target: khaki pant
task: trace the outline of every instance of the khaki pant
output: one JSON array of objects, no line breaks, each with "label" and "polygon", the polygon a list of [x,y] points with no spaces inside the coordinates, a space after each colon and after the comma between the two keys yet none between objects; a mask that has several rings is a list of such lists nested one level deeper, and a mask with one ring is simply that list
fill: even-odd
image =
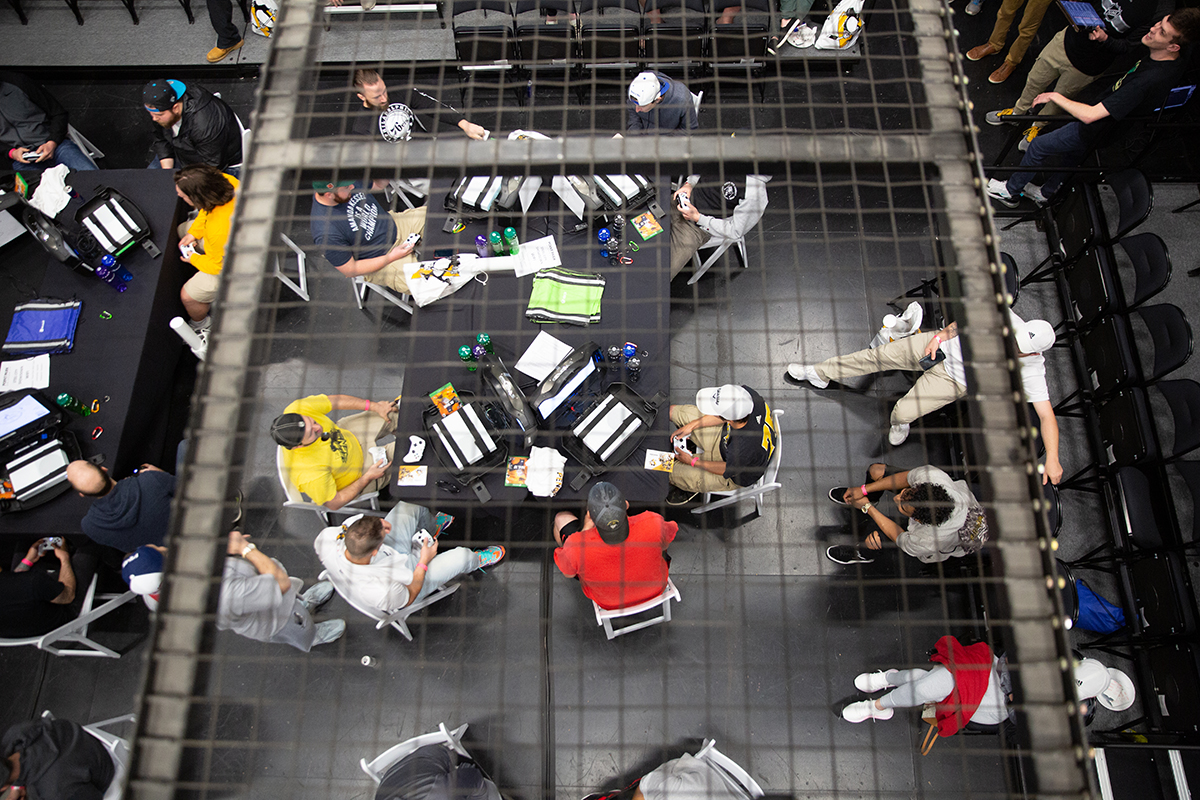
[{"label": "khaki pant", "polygon": [[998,12],[996,22],[989,43],[998,51],[1003,50],[1009,30],[1018,10],[1024,5],[1025,10],[1018,27],[1018,36],[1005,58],[1007,62],[1015,66],[1021,62],[1043,19],[1044,15],[1050,4],[1050,0],[1004,0]]},{"label": "khaki pant", "polygon": [[[922,371],[919,360],[936,333],[929,332],[894,341],[874,349],[868,349],[830,359],[815,365],[816,372],[824,380],[837,380],[891,370]],[[922,373],[908,393],[896,403],[891,415],[891,425],[907,424],[966,395],[966,390],[950,377],[943,362]]]},{"label": "khaki pant", "polygon": [[[417,262],[416,254],[412,253],[387,265],[378,271],[363,276],[367,282],[383,286],[403,294],[409,294],[406,270],[407,266]],[[397,236],[393,246],[402,242],[413,233],[423,234],[426,220],[426,207],[422,206],[402,212],[388,212],[397,227]]]},{"label": "khaki pant", "polygon": [[[1017,115],[1027,114],[1032,106],[1033,100],[1054,82],[1054,89],[1068,99],[1074,98],[1079,92],[1093,81],[1096,77],[1084,74],[1073,66],[1066,55],[1064,45],[1065,29],[1058,33],[1042,51],[1030,71],[1022,94],[1013,108],[1013,113]],[[1043,105],[1039,113],[1042,115],[1065,114],[1053,101]]]},{"label": "khaki pant", "polygon": [[[383,433],[389,424],[382,419],[373,411],[363,411],[336,421],[337,426],[354,435],[358,440],[363,452],[363,472],[372,465],[368,449],[375,445],[377,437]],[[379,491],[386,487],[390,478],[389,474],[386,474],[364,488],[363,492]],[[395,441],[386,446],[389,463],[394,460]]]},{"label": "khaki pant", "polygon": [[670,249],[671,269],[670,276],[673,280],[690,261],[699,248],[711,238],[710,234],[702,230],[694,223],[684,218],[677,204],[673,202],[671,206],[670,237]]},{"label": "khaki pant", "polygon": [[[727,491],[739,488],[732,480],[676,460],[669,478],[670,484],[687,491],[698,492]],[[698,456],[701,461],[721,461],[720,442],[724,426],[699,427],[691,434],[690,441],[694,442],[705,451]],[[698,419],[703,415],[695,405],[679,405],[671,407],[670,418],[671,422],[676,429]]]}]

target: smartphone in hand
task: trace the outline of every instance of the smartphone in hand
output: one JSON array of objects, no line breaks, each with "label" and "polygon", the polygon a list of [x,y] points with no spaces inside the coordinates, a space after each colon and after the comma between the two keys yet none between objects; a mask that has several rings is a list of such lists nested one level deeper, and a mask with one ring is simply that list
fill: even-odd
[{"label": "smartphone in hand", "polygon": [[945,353],[940,349],[932,356],[926,355],[919,359],[919,363],[922,369],[926,371],[945,359]]}]

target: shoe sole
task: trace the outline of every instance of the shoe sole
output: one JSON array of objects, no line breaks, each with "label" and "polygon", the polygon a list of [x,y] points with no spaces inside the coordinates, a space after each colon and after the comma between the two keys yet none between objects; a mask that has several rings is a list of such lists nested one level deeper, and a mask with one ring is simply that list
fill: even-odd
[{"label": "shoe sole", "polygon": [[695,493],[688,498],[683,500],[676,501],[666,500],[667,505],[675,507],[685,506],[695,501],[699,493]]},{"label": "shoe sole", "polygon": [[874,559],[862,559],[844,560],[836,558],[830,554],[829,549],[827,549],[826,554],[827,558],[831,561],[842,565],[865,564],[873,563]]},{"label": "shoe sole", "polygon": [[[1009,209],[1014,209],[1018,207],[1020,201],[1014,200],[1007,200],[988,194],[987,196],[992,200]],[[893,446],[898,446],[898,444],[891,441],[891,437],[889,435],[889,443],[893,444]],[[900,442],[901,445],[904,442]]]},{"label": "shoe sole", "polygon": [[997,85],[1004,83],[1012,75],[1012,71],[999,80],[994,79],[994,74],[987,79],[990,84]]},{"label": "shoe sole", "polygon": [[974,57],[971,56],[971,51],[967,51],[966,58],[970,61],[977,62],[989,56],[994,55],[998,52],[994,50],[987,53]]},{"label": "shoe sole", "polygon": [[835,487],[830,489],[828,495],[829,499],[836,504],[847,507],[850,505],[840,498],[842,496],[835,496],[836,490],[840,488],[844,490],[850,487]]},{"label": "shoe sole", "polygon": [[989,125],[998,126],[1013,124],[1005,119],[1004,117],[999,117],[994,121],[985,117],[985,120]]}]

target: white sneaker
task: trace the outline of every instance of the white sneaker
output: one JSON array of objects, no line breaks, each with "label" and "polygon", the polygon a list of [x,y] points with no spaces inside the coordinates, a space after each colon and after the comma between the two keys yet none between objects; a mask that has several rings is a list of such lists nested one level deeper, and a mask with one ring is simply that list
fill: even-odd
[{"label": "white sneaker", "polygon": [[793,379],[800,381],[807,381],[816,388],[823,389],[829,385],[829,381],[821,379],[814,366],[793,363],[788,365],[787,372]]},{"label": "white sneaker", "polygon": [[859,723],[869,719],[878,720],[890,720],[894,714],[894,709],[876,709],[874,700],[865,700],[850,704],[843,709],[842,715],[845,720],[852,723]]},{"label": "white sneaker", "polygon": [[316,646],[329,643],[338,640],[344,633],[346,628],[346,624],[344,620],[339,619],[322,622],[316,625],[316,636],[312,646]]},{"label": "white sneaker", "polygon": [[910,428],[909,424],[891,425],[889,432],[888,441],[893,446],[898,446],[904,443],[909,436]]},{"label": "white sneaker", "polygon": [[1044,195],[1040,187],[1032,183],[1027,183],[1022,191],[1022,195],[1031,200],[1040,207],[1044,207],[1048,205],[1049,201]]},{"label": "white sneaker", "polygon": [[194,332],[201,333],[210,330],[212,325],[212,320],[211,316],[207,316],[199,322],[189,319],[188,318],[188,323]]},{"label": "white sneaker", "polygon": [[986,193],[988,197],[1008,208],[1016,208],[1019,203],[1018,199],[1012,196],[1008,190],[1006,182],[994,178],[989,180],[986,186]]},{"label": "white sneaker", "polygon": [[854,681],[855,687],[860,691],[868,693],[876,692],[894,686],[887,680],[888,671],[880,671],[872,673],[863,673],[857,676]]}]

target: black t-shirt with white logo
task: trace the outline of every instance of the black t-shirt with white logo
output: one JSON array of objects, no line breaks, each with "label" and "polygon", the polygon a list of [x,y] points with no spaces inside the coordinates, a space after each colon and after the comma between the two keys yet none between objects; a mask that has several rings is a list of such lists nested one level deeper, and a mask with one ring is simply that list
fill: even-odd
[{"label": "black t-shirt with white logo", "polygon": [[752,485],[762,477],[776,445],[774,423],[769,407],[761,396],[749,387],[744,387],[749,393],[753,402],[753,409],[745,426],[736,430],[727,422],[724,426],[720,448],[722,458],[726,464],[724,476],[743,488]]}]

